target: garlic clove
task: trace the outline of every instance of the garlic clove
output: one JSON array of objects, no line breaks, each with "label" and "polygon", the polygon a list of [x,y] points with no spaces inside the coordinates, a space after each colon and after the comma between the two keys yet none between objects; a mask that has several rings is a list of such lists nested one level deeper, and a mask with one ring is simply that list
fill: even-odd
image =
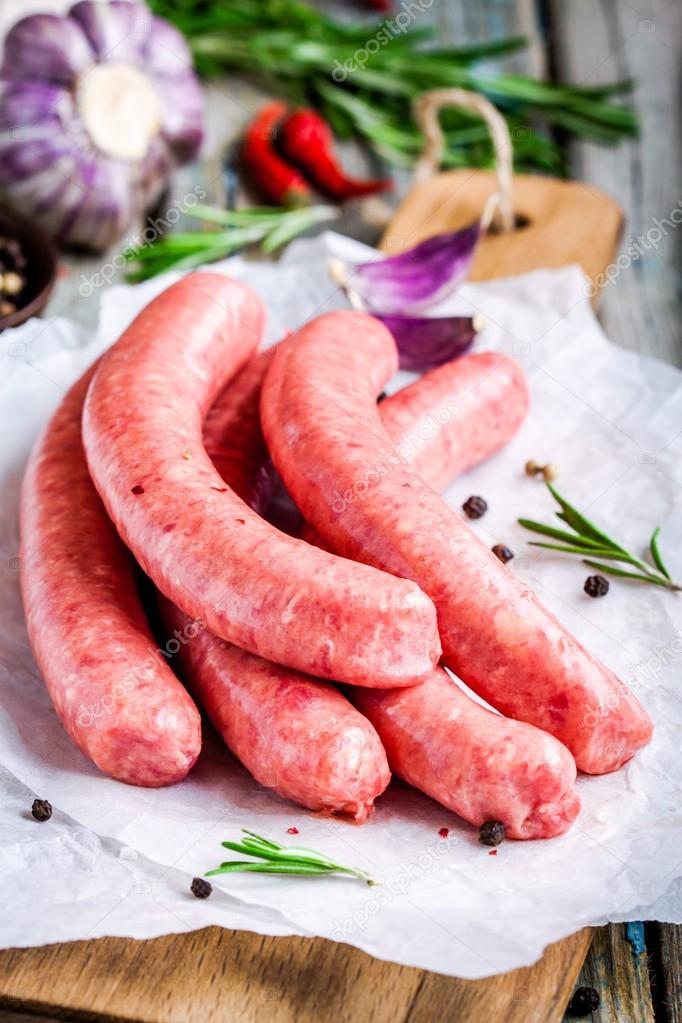
[{"label": "garlic clove", "polygon": [[186,80],[187,76],[193,72],[193,66],[191,54],[187,43],[183,35],[169,23],[160,18],[153,18],[151,28],[147,35],[143,51],[144,68],[152,77],[156,77]]},{"label": "garlic clove", "polygon": [[201,144],[203,133],[203,94],[196,77],[192,75],[178,81],[167,79],[159,90],[161,129],[163,136],[171,147],[177,159],[182,160],[189,158],[196,154]]},{"label": "garlic clove", "polygon": [[21,20],[11,27],[5,39],[2,76],[16,79],[39,79],[61,84],[70,84],[80,75],[84,74],[95,63],[95,55],[79,26],[70,19],[51,14],[36,14]]},{"label": "garlic clove", "polygon": [[151,28],[152,16],[145,6],[129,0],[111,0],[104,4],[95,0],[80,0],[68,11],[68,16],[78,23],[100,61],[101,60],[140,64],[148,34]]}]

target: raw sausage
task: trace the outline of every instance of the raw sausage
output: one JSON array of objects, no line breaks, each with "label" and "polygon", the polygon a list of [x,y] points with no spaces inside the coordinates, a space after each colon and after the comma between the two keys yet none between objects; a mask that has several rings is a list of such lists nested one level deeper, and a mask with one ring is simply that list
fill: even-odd
[{"label": "raw sausage", "polygon": [[333,685],[252,655],[202,629],[196,631],[190,618],[160,596],[160,615],[168,631],[191,636],[176,656],[187,685],[227,745],[260,784],[312,810],[349,816],[360,822],[368,817],[376,797],[386,788],[391,777],[385,752],[373,726]]},{"label": "raw sausage", "polygon": [[492,351],[463,356],[428,372],[411,384],[380,403],[378,409],[383,426],[395,444],[398,452],[431,487],[440,491],[459,475],[489,457],[511,440],[528,413],[529,395],[523,372],[517,362],[501,353]]},{"label": "raw sausage", "polygon": [[118,537],[90,480],[81,441],[81,412],[92,368],[69,392],[33,450],[22,485],[20,518],[21,534],[21,583],[29,640],[57,713],[71,739],[103,772],[121,781],[142,786],[161,786],[181,780],[195,762],[201,747],[200,713],[157,649],[138,598],[134,563]]},{"label": "raw sausage", "polygon": [[[373,727],[331,684],[280,666],[242,650],[197,625],[161,594],[157,595],[161,618],[168,632],[180,637],[177,661],[188,686],[231,751],[262,785],[312,810],[348,815],[360,822],[368,817],[375,799],[391,780],[385,752]],[[204,422],[204,444],[225,482],[248,504],[259,508],[265,495],[263,471],[269,460],[260,428],[258,403],[263,376],[273,354],[269,349],[250,362],[222,391]]]},{"label": "raw sausage", "polygon": [[415,584],[336,557],[282,534],[266,523],[225,485],[202,447],[202,418],[221,388],[253,354],[261,335],[263,313],[259,301],[245,285],[214,273],[189,274],[154,300],[137,318],[103,360],[89,390],[84,411],[83,437],[91,475],[119,533],[158,588],[192,618],[202,618],[215,634],[251,652],[316,675],[360,683],[369,676],[377,686],[413,685],[441,656],[434,606]]},{"label": "raw sausage", "polygon": [[[565,831],[577,814],[580,803],[574,788],[576,769],[572,756],[556,739],[530,725],[505,719],[479,706],[437,668],[419,686],[388,690],[353,689],[351,699],[376,727],[396,773],[475,825],[500,819],[511,838],[547,838]],[[388,780],[383,749],[375,751],[369,735],[362,735],[364,778],[358,781],[355,767],[356,731],[348,703],[337,693],[332,701],[328,685],[276,667],[204,633],[198,641],[186,646],[182,655],[188,683],[231,749],[261,782],[307,806],[352,813],[360,820]],[[477,373],[463,359],[439,370],[380,404],[382,417],[390,407],[398,408],[403,437],[421,436],[428,401],[435,401],[426,444],[419,447],[424,475],[432,469],[443,479],[449,461],[442,449],[443,434],[453,467],[464,464],[460,443],[472,441],[472,428],[466,425],[470,407],[456,417],[451,396],[461,397],[465,386],[484,385],[493,364],[499,364],[502,357],[475,356]],[[220,468],[229,484],[247,480],[241,492],[245,500],[258,491],[258,471],[267,457],[262,441],[257,404],[260,389],[259,370],[266,371],[269,360],[260,359],[228,386],[217,401],[205,426],[206,449],[221,452]],[[507,390],[509,411],[495,416],[497,438],[514,430],[526,404],[520,369],[504,365],[504,383],[487,389],[493,408]],[[473,445],[480,458],[488,453],[489,441]],[[474,403],[475,414],[486,414],[486,402],[480,398]],[[402,410],[402,400],[410,392],[405,406],[415,414],[414,422]],[[435,452],[433,462],[426,462],[427,448]],[[440,408],[453,412],[452,417],[438,416]],[[425,389],[423,399],[418,394],[422,381]],[[167,624],[184,625],[177,617]],[[336,731],[331,754],[326,752]],[[458,444],[456,425],[462,427]]]},{"label": "raw sausage", "polygon": [[523,722],[510,720],[480,706],[454,684],[443,669],[437,668],[418,686],[403,690],[375,691],[355,688],[351,699],[376,727],[387,754],[390,767],[396,774],[478,828],[488,820],[501,821],[508,837],[516,839],[551,838],[566,831],[580,810],[580,801],[575,789],[576,765],[569,751],[551,735]]},{"label": "raw sausage", "polygon": [[615,770],[651,739],[652,725],[641,705],[613,673],[587,652],[472,532],[460,517],[396,455],[377,411],[375,398],[398,360],[390,332],[367,314],[346,311],[327,314],[312,321],[278,347],[264,383],[261,402],[262,430],[276,466],[295,502],[326,542],[338,552],[418,582],[436,603],[445,662],[463,681],[504,714],[536,725],[558,738],[571,750],[580,769],[593,774]]},{"label": "raw sausage", "polygon": [[[382,423],[394,444],[397,454],[418,473],[423,480],[436,490],[442,490],[461,473],[483,461],[509,442],[527,415],[529,404],[529,394],[522,370],[514,360],[498,352],[484,352],[461,357],[432,370],[379,404],[378,409]],[[309,542],[332,550],[309,524],[304,523],[300,535]]]},{"label": "raw sausage", "polygon": [[268,504],[275,475],[260,427],[259,404],[262,382],[275,350],[271,348],[263,351],[250,361],[223,390],[210,408],[203,427],[203,442],[207,453],[222,478],[238,496],[261,515]]}]

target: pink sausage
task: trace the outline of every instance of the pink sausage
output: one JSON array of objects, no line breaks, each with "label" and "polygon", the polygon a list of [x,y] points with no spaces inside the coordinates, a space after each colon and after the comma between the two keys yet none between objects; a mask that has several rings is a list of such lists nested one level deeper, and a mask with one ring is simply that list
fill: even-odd
[{"label": "pink sausage", "polygon": [[558,738],[572,751],[579,768],[590,773],[605,773],[621,766],[651,739],[652,725],[641,705],[613,673],[586,651],[474,534],[460,517],[396,455],[376,409],[376,388],[384,385],[398,358],[390,332],[369,315],[353,312],[336,312],[317,318],[278,347],[265,380],[261,401],[262,430],[276,466],[294,500],[327,543],[338,552],[415,581],[435,600],[445,661],[462,680],[505,715],[534,724]]},{"label": "pink sausage", "polygon": [[138,597],[134,563],[120,541],[92,485],[81,442],[81,412],[92,368],[69,392],[33,450],[23,482],[21,498],[21,583],[29,640],[57,713],[71,739],[103,772],[120,781],[142,786],[161,786],[181,780],[193,765],[201,749],[201,721],[196,707],[157,650]]},{"label": "pink sausage", "polygon": [[398,452],[431,487],[440,491],[459,475],[489,457],[510,441],[527,415],[529,406],[529,394],[522,370],[514,360],[498,352],[486,352],[463,356],[428,372],[413,383],[380,403],[378,409],[383,426],[396,445]]},{"label": "pink sausage", "polygon": [[207,453],[221,477],[237,495],[259,514],[264,511],[269,500],[274,471],[268,473],[269,456],[260,427],[259,404],[262,382],[275,350],[271,348],[258,353],[227,385],[210,408],[203,426],[203,443]]},{"label": "pink sausage", "polygon": [[502,717],[474,702],[450,680],[441,668],[433,670],[421,685],[402,690],[354,690],[352,700],[377,729],[393,772],[477,827],[490,820],[503,822],[507,836],[516,839],[551,838],[566,831],[580,810],[580,801],[575,789],[576,765],[569,751],[552,736],[531,725]]},{"label": "pink sausage", "polygon": [[[159,594],[159,608],[165,628],[189,639],[180,646],[177,661],[190,689],[229,748],[261,784],[312,810],[348,815],[361,822],[369,815],[375,799],[391,780],[386,755],[374,728],[333,686],[248,653],[224,641],[196,623]],[[259,401],[262,379],[273,354],[271,349],[254,358],[224,389],[209,412],[204,427],[204,443],[222,477],[249,505],[259,505],[263,495],[262,472],[269,459],[260,428]]]},{"label": "pink sausage", "polygon": [[[576,769],[572,756],[556,739],[532,726],[508,720],[477,705],[436,668],[419,686],[382,691],[356,688],[351,698],[376,726],[395,772],[476,826],[488,820],[502,820],[510,838],[546,838],[563,832],[576,816],[580,804],[574,788]],[[199,702],[203,704],[228,745],[256,777],[299,802],[318,808],[308,792],[312,782],[319,802],[319,764],[334,763],[334,772],[325,781],[326,809],[338,807],[361,818],[385,784],[385,753],[366,756],[369,798],[349,800],[354,788],[353,745],[344,739],[345,727],[356,728],[339,702],[331,702],[323,684],[288,671],[287,682],[315,697],[304,705],[311,714],[292,713],[287,701],[289,688],[277,699],[283,670],[204,634],[199,647],[193,643],[185,647],[186,675]],[[399,415],[405,437],[418,430],[429,400],[440,430],[429,430],[428,443],[421,451],[424,473],[433,465],[445,468],[445,458],[425,459],[427,447],[437,454],[444,434],[455,466],[464,463],[457,441],[457,426],[466,442],[473,436],[466,417],[491,413],[498,437],[515,429],[526,401],[514,402],[514,394],[526,392],[517,382],[521,371],[504,363],[503,384],[487,390],[492,409],[480,400],[449,420],[438,416],[439,408],[451,408],[450,395],[462,396],[464,383],[485,382],[492,366],[489,356],[473,356],[442,368],[380,404],[382,417],[390,407],[401,409],[405,394],[417,420]],[[257,490],[258,472],[265,458],[257,406],[262,376],[270,360],[259,359],[243,371],[218,398],[205,427],[205,444],[222,455],[220,467],[228,482],[247,480],[244,497]],[[333,761],[317,749],[322,735],[324,747],[330,733],[324,724],[335,719],[336,741]],[[492,415],[506,387],[508,392],[508,417]],[[480,369],[477,377],[467,365],[471,358]],[[482,458],[488,449],[482,443],[476,449]],[[363,736],[365,747],[372,749],[369,736]],[[418,392],[423,382],[424,399]]]},{"label": "pink sausage", "polygon": [[386,788],[391,777],[385,752],[371,723],[331,684],[274,664],[223,641],[205,629],[194,632],[192,620],[163,597],[159,597],[161,617],[169,632],[176,630],[191,638],[181,647],[177,657],[184,679],[226,744],[260,784],[312,810],[350,816],[360,823],[368,817],[376,797]]},{"label": "pink sausage", "polygon": [[104,359],[90,387],[84,411],[83,436],[91,476],[120,535],[159,589],[192,618],[203,618],[212,632],[250,652],[315,675],[360,683],[369,676],[377,686],[413,685],[441,656],[434,606],[415,584],[339,558],[281,534],[265,522],[225,485],[203,448],[201,431],[204,414],[224,385],[253,354],[261,335],[263,312],[258,300],[246,286],[215,273],[190,274],[155,299],[135,320]]},{"label": "pink sausage", "polygon": [[[400,457],[416,471],[424,481],[436,490],[442,490],[461,473],[485,460],[510,441],[528,413],[529,395],[524,376],[518,363],[497,351],[463,356],[428,372],[413,383],[378,404],[380,418]],[[309,524],[304,523],[300,535],[309,542],[332,550]]]}]

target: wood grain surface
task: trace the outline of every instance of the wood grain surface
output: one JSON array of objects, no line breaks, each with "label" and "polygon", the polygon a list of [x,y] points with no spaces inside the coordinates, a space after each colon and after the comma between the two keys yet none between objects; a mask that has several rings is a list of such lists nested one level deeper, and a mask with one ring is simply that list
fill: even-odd
[{"label": "wood grain surface", "polygon": [[298,938],[266,938],[246,933],[212,928],[187,934],[142,942],[120,939],[107,939],[0,953],[0,988],[2,1003],[8,1011],[42,1013],[48,1020],[59,1005],[59,1018],[150,1023],[217,1023],[234,1020],[245,1023],[337,1023],[342,1020],[382,1023],[429,1023],[436,1020],[499,1021],[506,1023],[558,1023],[591,940],[587,930],[549,948],[539,964],[482,982],[466,982],[382,962],[343,944]]},{"label": "wood grain surface", "polygon": [[[540,176],[520,175],[514,179],[513,209],[522,225],[509,232],[490,233],[479,242],[469,277],[473,280],[482,280],[577,263],[595,284],[595,299],[603,292],[596,285],[616,257],[623,217],[617,202],[606,193],[575,181],[559,181]],[[388,254],[401,252],[435,234],[457,230],[479,219],[487,201],[496,190],[496,178],[490,171],[457,170],[441,174],[409,190],[381,239],[380,247]]]}]

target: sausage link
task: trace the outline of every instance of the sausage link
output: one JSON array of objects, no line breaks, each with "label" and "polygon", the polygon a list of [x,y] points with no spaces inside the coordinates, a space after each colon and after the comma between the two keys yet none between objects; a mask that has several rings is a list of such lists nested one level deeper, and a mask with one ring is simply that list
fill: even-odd
[{"label": "sausage link", "polygon": [[421,478],[436,490],[441,491],[456,477],[489,457],[511,440],[528,413],[529,395],[523,372],[517,362],[501,353],[492,351],[463,356],[426,373],[416,381],[380,403],[378,409],[383,426],[395,444],[399,453]]},{"label": "sausage link", "polygon": [[[529,393],[521,368],[514,360],[498,352],[486,352],[463,356],[430,371],[411,384],[381,402],[378,409],[382,424],[393,442],[397,455],[413,468],[423,480],[436,490],[442,490],[461,473],[485,460],[511,440],[528,413]],[[300,534],[308,542],[333,551],[309,524],[304,522]]]},{"label": "sausage link", "polygon": [[580,810],[580,801],[575,789],[576,765],[569,751],[549,734],[529,724],[505,718],[475,703],[438,667],[420,685],[404,690],[375,691],[356,688],[351,698],[376,728],[386,751],[391,769],[399,776],[477,827],[490,820],[503,822],[507,836],[516,839],[550,838],[565,832]]},{"label": "sausage link", "polygon": [[278,346],[264,383],[261,404],[262,429],[277,469],[302,512],[333,550],[417,582],[437,606],[445,662],[464,682],[505,715],[534,724],[558,738],[571,750],[580,769],[593,774],[616,770],[651,739],[652,725],[643,708],[616,676],[585,649],[485,545],[447,504],[397,457],[376,409],[377,367],[385,367],[395,346],[389,332],[369,315],[353,312],[334,312],[318,318]]},{"label": "sausage link", "polygon": [[261,335],[263,312],[259,302],[246,286],[215,273],[190,274],[155,299],[137,318],[105,357],[90,387],[84,411],[83,435],[91,476],[120,535],[159,589],[192,618],[203,618],[213,633],[251,652],[319,676],[359,682],[370,675],[377,686],[413,685],[435,664],[441,654],[434,606],[415,584],[339,558],[280,533],[264,521],[224,484],[203,448],[201,430],[203,416],[221,388],[253,354]]},{"label": "sausage link", "polygon": [[[396,773],[476,826],[488,820],[502,821],[510,838],[550,838],[568,829],[581,806],[574,787],[576,768],[570,753],[554,738],[528,724],[508,720],[486,710],[467,696],[437,668],[419,686],[389,690],[353,689],[351,699],[375,726]],[[327,685],[281,669],[204,634],[200,644],[185,647],[185,672],[194,693],[230,747],[258,780],[308,807],[351,813],[361,820],[388,780],[383,749],[376,750],[369,735],[362,735],[362,776],[357,777],[356,760],[356,725],[343,698],[331,699]],[[390,407],[398,408],[404,438],[420,433],[428,403],[434,401],[431,414],[441,429],[427,431],[428,443],[421,447],[409,443],[409,452],[419,451],[424,475],[433,470],[442,476],[448,461],[442,450],[444,434],[451,466],[462,466],[467,458],[458,448],[476,434],[467,417],[492,412],[499,402],[507,410],[494,417],[497,443],[515,429],[527,403],[519,368],[504,362],[501,384],[488,385],[491,368],[501,362],[486,355],[470,357],[438,370],[380,405],[382,418]],[[263,448],[257,404],[262,377],[271,359],[254,361],[219,397],[205,426],[206,448],[221,452],[220,467],[228,482],[250,480],[241,496],[257,492],[258,469],[267,456]],[[462,412],[452,419],[437,415],[456,394]],[[461,399],[477,382],[485,396],[466,406]],[[491,441],[473,444],[479,458],[489,453]],[[335,733],[332,755],[325,752]],[[437,456],[430,462],[425,458],[429,449]]]},{"label": "sausage link", "polygon": [[90,480],[81,441],[81,412],[92,368],[69,392],[32,451],[22,486],[20,516],[21,538],[21,586],[30,643],[57,713],[71,739],[103,772],[120,781],[142,786],[161,786],[181,780],[193,765],[201,749],[201,721],[193,702],[156,649],[137,592],[134,562],[118,537]]},{"label": "sausage link", "polygon": [[[257,781],[281,795],[313,810],[347,815],[359,822],[368,817],[375,799],[391,780],[385,752],[373,727],[332,685],[280,666],[242,650],[202,628],[159,593],[158,602],[161,619],[168,632],[184,638],[177,655],[183,678],[227,745]],[[269,349],[252,360],[222,391],[204,422],[204,444],[225,482],[248,504],[256,508],[263,503],[263,471],[269,459],[260,428],[259,401],[262,380],[273,353]]]},{"label": "sausage link", "polygon": [[334,686],[250,654],[200,628],[166,598],[159,596],[160,617],[169,632],[189,637],[176,656],[184,679],[226,744],[258,782],[278,794],[312,810],[349,816],[361,823],[368,817],[376,797],[386,788],[391,777],[385,753],[374,727]]}]

